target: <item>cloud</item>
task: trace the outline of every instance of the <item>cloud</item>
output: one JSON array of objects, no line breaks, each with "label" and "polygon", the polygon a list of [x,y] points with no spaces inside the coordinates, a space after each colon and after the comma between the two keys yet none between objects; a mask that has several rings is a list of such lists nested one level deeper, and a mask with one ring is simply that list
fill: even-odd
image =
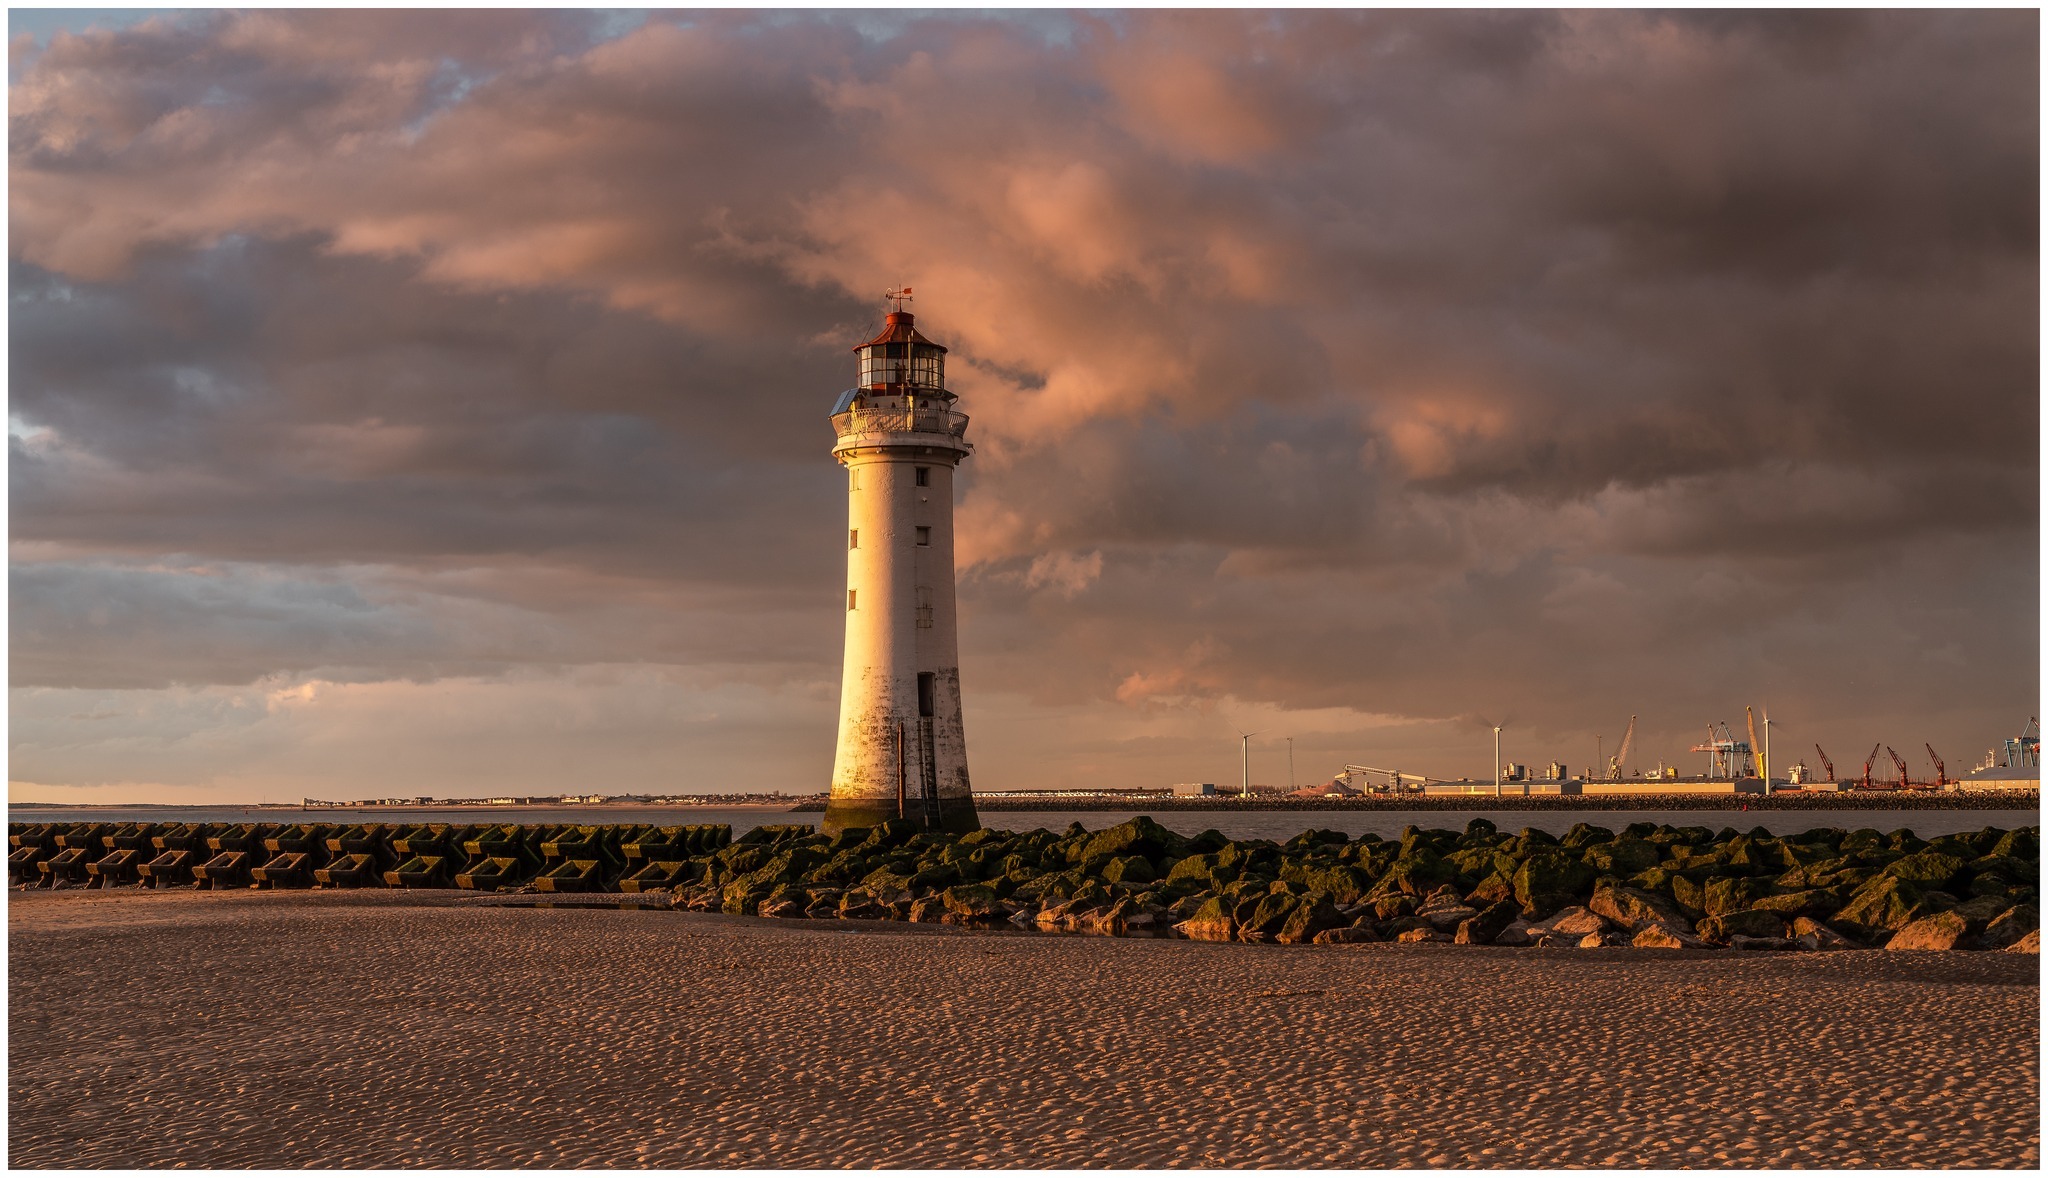
[{"label": "cloud", "polygon": [[[576,12],[190,13],[14,45],[10,121],[14,675],[32,691],[235,692],[252,683],[470,684],[571,692],[586,667],[761,668],[760,691],[835,678],[842,497],[823,418],[886,286],[909,283],[973,421],[959,507],[964,656],[973,724],[1061,726],[1182,705],[1180,740],[1213,705],[1361,716],[1353,737],[1451,757],[1450,716],[1520,709],[1546,741],[1581,742],[1596,715],[1644,713],[1646,748],[1767,687],[1823,725],[1912,727],[1960,749],[2031,706],[2037,668],[2038,18],[2034,13],[1577,13],[657,14],[635,25]],[[1137,775],[1196,770],[1136,743],[1058,765]],[[64,774],[157,781],[73,761]],[[56,721],[17,702],[17,733]],[[672,747],[650,726],[625,745]]]}]

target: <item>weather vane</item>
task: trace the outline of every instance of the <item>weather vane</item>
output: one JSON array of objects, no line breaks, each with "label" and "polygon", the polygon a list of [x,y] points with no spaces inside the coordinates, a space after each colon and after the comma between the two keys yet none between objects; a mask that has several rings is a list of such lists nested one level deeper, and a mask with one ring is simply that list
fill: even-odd
[{"label": "weather vane", "polygon": [[892,303],[894,311],[900,312],[905,309],[905,305],[912,300],[912,288],[907,286],[899,289],[892,289],[886,292],[884,297]]}]

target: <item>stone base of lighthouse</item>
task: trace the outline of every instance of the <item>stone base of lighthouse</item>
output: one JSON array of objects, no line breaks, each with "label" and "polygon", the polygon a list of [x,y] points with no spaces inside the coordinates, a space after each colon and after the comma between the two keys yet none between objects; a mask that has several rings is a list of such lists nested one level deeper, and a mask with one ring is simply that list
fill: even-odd
[{"label": "stone base of lighthouse", "polygon": [[[823,829],[829,834],[844,830],[871,827],[902,817],[925,826],[924,817],[917,802],[911,800],[900,813],[896,798],[881,799],[832,797],[828,801],[822,822]],[[937,829],[952,833],[968,833],[981,827],[972,798],[947,799],[943,804]]]}]

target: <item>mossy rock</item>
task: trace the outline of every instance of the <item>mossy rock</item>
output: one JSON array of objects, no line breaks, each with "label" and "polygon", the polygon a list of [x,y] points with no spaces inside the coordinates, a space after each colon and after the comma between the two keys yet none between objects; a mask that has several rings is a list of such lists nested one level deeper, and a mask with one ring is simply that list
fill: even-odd
[{"label": "mossy rock", "polygon": [[1680,874],[1671,877],[1671,893],[1675,903],[1682,912],[1696,921],[1706,915],[1705,887],[1702,883],[1688,876]]},{"label": "mossy rock", "polygon": [[1923,890],[1941,890],[1958,878],[1967,866],[1966,861],[1958,856],[1928,851],[1907,854],[1884,868],[1884,874],[1906,881]]},{"label": "mossy rock", "polygon": [[1744,910],[1709,917],[1698,922],[1697,929],[1699,935],[1706,940],[1725,944],[1734,936],[1781,938],[1787,935],[1786,922],[1773,913],[1754,910]]},{"label": "mossy rock", "polygon": [[995,890],[984,884],[963,884],[948,888],[942,894],[943,901],[948,911],[968,920],[992,920],[1004,915]]},{"label": "mossy rock", "polygon": [[1658,847],[1640,838],[1622,838],[1615,841],[1588,846],[1581,860],[1599,873],[1627,877],[1656,866],[1663,859]]},{"label": "mossy rock", "polygon": [[1581,822],[1573,825],[1566,833],[1560,841],[1564,847],[1572,849],[1581,849],[1599,844],[1612,842],[1616,837],[1613,831],[1603,827]]},{"label": "mossy rock", "polygon": [[1497,826],[1493,822],[1482,817],[1476,817],[1468,821],[1463,836],[1468,839],[1482,839],[1490,841],[1497,837],[1498,833]]},{"label": "mossy rock", "polygon": [[1512,900],[1515,893],[1513,880],[1508,876],[1496,871],[1489,875],[1464,898],[1467,904],[1480,908]]},{"label": "mossy rock", "polygon": [[961,870],[948,863],[938,863],[914,873],[909,878],[909,885],[926,889],[945,889],[957,883],[961,883]]},{"label": "mossy rock", "polygon": [[1704,909],[1709,916],[1719,916],[1749,908],[1755,900],[1768,893],[1768,886],[1746,877],[1721,877],[1708,880],[1703,889]]},{"label": "mossy rock", "polygon": [[1842,906],[1842,896],[1825,888],[1800,891],[1757,897],[1749,906],[1751,910],[1770,912],[1788,921],[1801,916],[1807,916],[1824,919]]},{"label": "mossy rock", "polygon": [[1317,934],[1335,928],[1343,927],[1348,923],[1338,911],[1328,895],[1320,892],[1314,892],[1300,900],[1275,935],[1276,940],[1284,944],[1310,944]]},{"label": "mossy rock", "polygon": [[1881,875],[1872,879],[1856,892],[1829,922],[1834,927],[1865,940],[1877,939],[1878,934],[1895,931],[1932,910],[1921,891],[1908,881],[1892,875]]},{"label": "mossy rock", "polygon": [[[1193,882],[1205,884],[1211,881],[1212,875],[1218,868],[1216,855],[1208,853],[1198,853],[1178,860],[1169,869],[1164,878],[1166,883]],[[1235,871],[1230,875],[1235,878]]]},{"label": "mossy rock", "polygon": [[1978,874],[1989,873],[2002,876],[2011,881],[2031,880],[2039,876],[2039,867],[2037,862],[2006,855],[1987,854],[1973,860],[1967,865],[1971,871]]},{"label": "mossy rock", "polygon": [[1992,855],[2030,860],[2039,860],[2038,827],[2023,827],[2003,833],[1987,852]]},{"label": "mossy rock", "polygon": [[1182,842],[1181,838],[1149,817],[1141,815],[1097,833],[1085,846],[1081,858],[1091,860],[1099,856],[1114,858],[1136,855],[1152,860],[1159,859],[1178,849]]},{"label": "mossy rock", "polygon": [[1514,877],[1515,898],[1526,914],[1543,916],[1576,902],[1589,891],[1596,877],[1593,868],[1563,852],[1545,851],[1531,856],[1519,866]]},{"label": "mossy rock", "polygon": [[1456,867],[1429,848],[1418,845],[1395,860],[1376,883],[1372,894],[1400,894],[1423,897],[1444,884],[1455,882],[1458,875]]},{"label": "mossy rock", "polygon": [[1101,878],[1109,882],[1127,884],[1142,884],[1156,882],[1157,876],[1151,863],[1142,856],[1132,855],[1111,859],[1102,869]]},{"label": "mossy rock", "polygon": [[1238,920],[1240,939],[1250,939],[1254,936],[1269,938],[1275,937],[1284,928],[1296,909],[1305,903],[1303,898],[1283,893],[1275,893],[1251,902],[1247,911]]},{"label": "mossy rock", "polygon": [[1730,867],[1754,875],[1776,875],[1796,865],[1797,861],[1786,849],[1782,843],[1774,838],[1758,838],[1751,835],[1745,835],[1729,843],[1724,860]]}]

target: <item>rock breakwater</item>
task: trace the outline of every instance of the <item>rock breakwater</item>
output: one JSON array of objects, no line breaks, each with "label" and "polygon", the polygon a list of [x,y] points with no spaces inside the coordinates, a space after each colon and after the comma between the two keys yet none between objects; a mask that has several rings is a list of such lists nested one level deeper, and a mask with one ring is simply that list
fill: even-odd
[{"label": "rock breakwater", "polygon": [[1176,935],[1198,940],[1336,944],[1388,941],[1496,945],[1761,950],[1886,949],[2038,951],[2038,826],[1920,838],[1908,831],[1826,828],[1791,834],[1635,823],[1617,831],[1581,822],[1559,838],[1531,828],[1510,834],[1479,818],[1460,831],[1407,828],[1397,840],[1311,829],[1283,842],[1229,839],[1212,830],[1188,838],[1143,816],[1103,830],[928,833],[905,821],[827,835],[805,826],[761,826],[734,840],[730,827],[183,824],[10,824],[10,881],[20,886],[364,887],[457,888],[504,893],[617,893],[638,904],[773,918],[896,920],[1114,935]]}]

